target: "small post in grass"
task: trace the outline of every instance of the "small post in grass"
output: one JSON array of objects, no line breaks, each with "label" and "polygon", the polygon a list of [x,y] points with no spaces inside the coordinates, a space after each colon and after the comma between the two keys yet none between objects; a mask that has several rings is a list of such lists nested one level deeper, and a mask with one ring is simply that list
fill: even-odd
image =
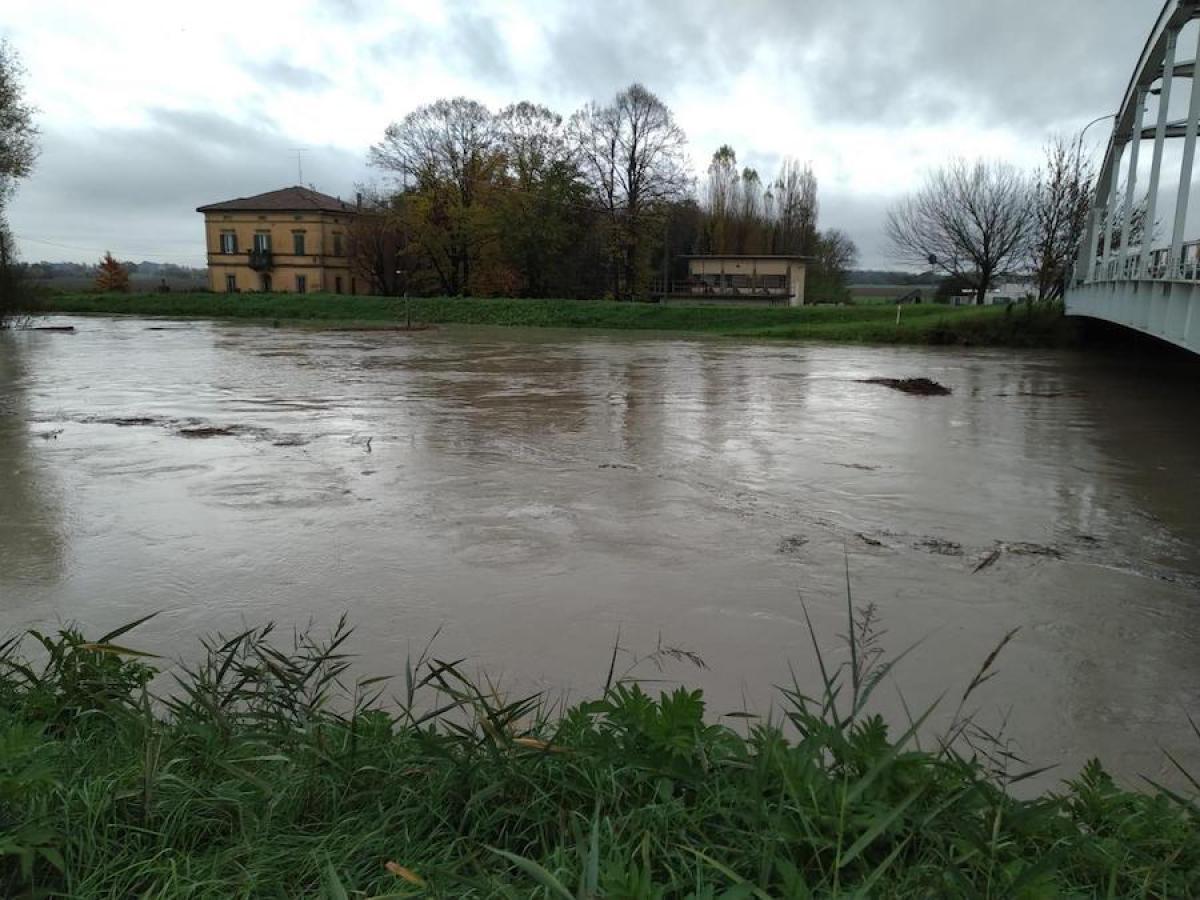
[{"label": "small post in grass", "polygon": [[397,278],[403,281],[404,285],[402,296],[405,302],[406,324],[405,328],[407,332],[412,330],[411,309],[410,299],[407,292],[407,282],[404,277],[405,273],[405,269],[399,268],[396,271]]}]

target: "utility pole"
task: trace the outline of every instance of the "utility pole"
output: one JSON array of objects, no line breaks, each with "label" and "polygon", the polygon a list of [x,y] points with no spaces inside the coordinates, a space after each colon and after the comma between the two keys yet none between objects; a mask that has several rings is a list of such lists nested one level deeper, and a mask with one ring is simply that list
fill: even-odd
[{"label": "utility pole", "polygon": [[669,279],[670,265],[669,242],[669,213],[664,216],[664,236],[663,267],[663,297],[664,303],[669,292]]}]

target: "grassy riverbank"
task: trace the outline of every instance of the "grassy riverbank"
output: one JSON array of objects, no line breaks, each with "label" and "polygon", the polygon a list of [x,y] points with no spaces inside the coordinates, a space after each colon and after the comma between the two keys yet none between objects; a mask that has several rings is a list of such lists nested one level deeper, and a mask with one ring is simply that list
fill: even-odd
[{"label": "grassy riverbank", "polygon": [[[555,711],[536,698],[508,700],[466,679],[454,664],[414,659],[394,683],[354,679],[342,650],[347,632],[279,638],[266,628],[209,643],[199,665],[178,674],[172,700],[155,701],[146,691],[154,670],[121,646],[133,640],[123,629],[89,644],[77,632],[25,636],[42,662],[30,663],[15,643],[0,649],[0,894],[76,897],[463,897],[622,898],[1195,896],[1200,889],[1200,814],[1190,800],[1160,791],[1122,791],[1094,764],[1058,793],[1021,801],[1011,796],[1001,747],[959,714],[944,742],[916,744],[926,714],[899,736],[865,711],[871,691],[888,673],[860,619],[848,648],[850,663],[828,670],[824,693],[810,700],[797,687],[783,688],[775,721],[725,719],[737,728],[710,723],[700,693],[678,690],[655,699],[610,674],[600,699]],[[991,657],[962,696],[961,711],[988,674]]]},{"label": "grassy riverbank", "polygon": [[323,326],[393,326],[404,323],[408,314],[418,323],[570,328],[633,329],[798,340],[1037,346],[1058,346],[1071,339],[1059,309],[953,308],[928,304],[904,307],[899,327],[894,306],[810,306],[798,308],[737,308],[584,301],[450,298],[397,299],[327,295],[197,294],[65,294],[49,295],[42,305],[47,312],[245,319],[275,323],[308,323]]}]

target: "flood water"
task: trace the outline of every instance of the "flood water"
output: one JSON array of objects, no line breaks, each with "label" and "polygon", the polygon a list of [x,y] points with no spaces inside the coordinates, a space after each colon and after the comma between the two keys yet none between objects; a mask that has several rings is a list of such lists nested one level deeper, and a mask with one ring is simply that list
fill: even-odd
[{"label": "flood water", "polygon": [[[837,659],[845,625],[847,565],[855,605],[876,604],[889,652],[925,638],[878,695],[884,712],[896,714],[899,689],[914,709],[949,689],[947,713],[989,651],[1009,629],[1021,628],[973,704],[992,725],[1006,716],[1016,750],[1035,764],[1061,763],[1064,776],[1095,754],[1126,779],[1165,773],[1161,746],[1200,762],[1185,714],[1200,712],[1200,389],[1195,367],[1072,353],[794,346],[617,334],[447,329],[417,333],[318,332],[221,324],[73,318],[77,334],[0,334],[0,631],[73,619],[93,634],[158,609],[160,615],[124,641],[177,659],[195,653],[197,635],[272,620],[288,626],[351,616],[363,674],[395,674],[438,628],[437,652],[462,657],[516,688],[535,687],[579,697],[602,685],[614,640],[643,655],[659,641],[700,653],[708,670],[642,665],[641,674],[704,685],[713,715],[749,707],[763,713],[790,665],[808,688],[816,676],[801,600],[807,604],[822,646]],[[926,375],[954,389],[950,397],[911,397],[858,379]]]}]

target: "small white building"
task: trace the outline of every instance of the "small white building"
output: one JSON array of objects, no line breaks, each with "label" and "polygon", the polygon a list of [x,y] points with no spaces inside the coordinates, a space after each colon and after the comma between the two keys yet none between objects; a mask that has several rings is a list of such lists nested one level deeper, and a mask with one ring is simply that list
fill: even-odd
[{"label": "small white building", "polygon": [[990,305],[1012,303],[1024,300],[1028,297],[1037,295],[1037,289],[1032,278],[1024,277],[1009,277],[996,280],[985,296],[985,305]]},{"label": "small white building", "polygon": [[775,305],[804,306],[807,258],[799,256],[745,254],[688,256],[688,280],[682,286],[677,286],[664,297],[665,302],[690,303],[710,303],[714,305]]},{"label": "small white building", "polygon": [[[1036,296],[1037,290],[1036,286],[1031,278],[1023,277],[1011,277],[996,280],[984,296],[983,305],[1003,305],[1022,301],[1031,296]],[[952,297],[950,302],[955,306],[968,306],[975,305],[975,290],[965,287],[959,294]]]}]

